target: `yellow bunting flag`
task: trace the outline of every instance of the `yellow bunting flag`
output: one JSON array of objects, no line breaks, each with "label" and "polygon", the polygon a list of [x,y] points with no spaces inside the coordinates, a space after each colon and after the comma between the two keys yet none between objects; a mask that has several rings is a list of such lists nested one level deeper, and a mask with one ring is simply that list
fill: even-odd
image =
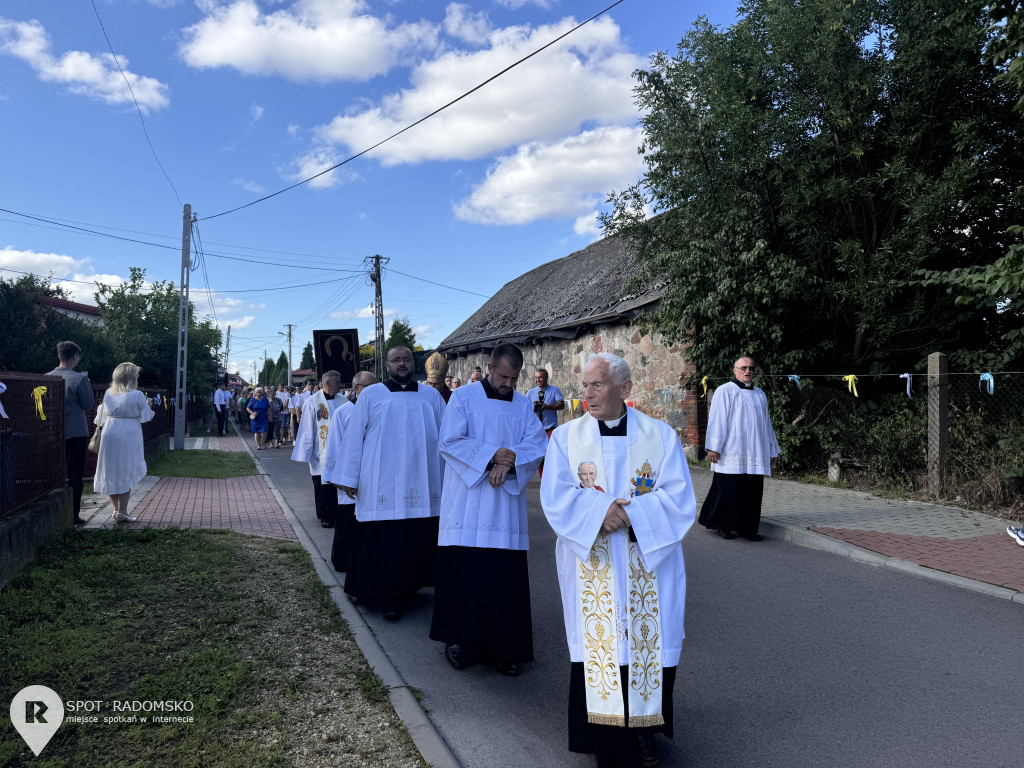
[{"label": "yellow bunting flag", "polygon": [[702,397],[706,397],[707,393],[707,380],[710,376],[704,376],[701,381],[701,384],[703,388],[703,392]]},{"label": "yellow bunting flag", "polygon": [[848,386],[848,390],[853,393],[855,397],[859,397],[856,386],[857,378],[855,375],[850,374],[843,377],[843,380],[847,382]]},{"label": "yellow bunting flag", "polygon": [[46,420],[47,418],[44,412],[42,402],[42,397],[47,391],[47,387],[43,386],[40,386],[33,389],[31,393],[32,398],[35,400],[36,410],[38,415],[41,420]]}]

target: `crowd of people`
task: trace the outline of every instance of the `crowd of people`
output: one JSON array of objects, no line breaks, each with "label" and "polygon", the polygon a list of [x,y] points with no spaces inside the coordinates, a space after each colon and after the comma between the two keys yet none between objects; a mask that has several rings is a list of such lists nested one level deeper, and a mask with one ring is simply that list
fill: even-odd
[{"label": "crowd of people", "polygon": [[[528,567],[529,534],[525,490],[534,475],[541,474],[540,497],[545,516],[557,535],[556,562],[571,662],[568,729],[570,751],[596,754],[599,766],[659,764],[656,734],[672,737],[672,693],[682,644],[686,581],[681,541],[697,518],[697,506],[682,446],[673,428],[626,405],[634,383],[627,363],[613,354],[590,355],[581,375],[587,414],[557,425],[565,399],[544,368],[533,372],[534,387],[524,394],[515,390],[524,364],[522,351],[510,343],[495,347],[485,370],[475,369],[464,387],[439,353],[427,358],[425,383],[413,380],[414,354],[403,346],[388,350],[384,382],[365,371],[355,375],[350,392],[342,393],[340,373],[326,371],[317,391],[301,406],[292,459],[309,465],[317,519],[324,528],[333,528],[332,564],[346,574],[344,589],[353,601],[398,622],[423,587],[433,587],[433,614],[428,637],[444,644],[446,661],[456,670],[485,663],[512,677],[534,658]],[[778,449],[760,390],[752,387],[753,360],[737,360],[737,386],[754,399],[723,397],[713,409],[709,439],[717,472],[728,476],[705,502],[705,522],[714,532],[756,540],[760,511],[759,484]]]},{"label": "crowd of people", "polygon": [[[673,733],[672,695],[683,638],[686,580],[682,541],[697,517],[697,504],[683,450],[674,428],[627,405],[634,383],[627,363],[615,354],[589,355],[580,380],[588,412],[558,425],[564,399],[544,368],[534,372],[534,387],[523,394],[515,390],[525,361],[516,345],[500,344],[463,387],[437,352],[427,360],[427,382],[416,382],[414,352],[402,346],[389,349],[383,382],[364,370],[356,374],[347,393],[337,370],[324,373],[318,386],[255,388],[230,394],[222,384],[212,397],[220,435],[225,433],[229,416],[255,437],[257,451],[293,442],[292,459],[309,465],[316,515],[323,527],[333,529],[332,564],[345,575],[344,591],[360,605],[398,622],[424,586],[435,589],[429,638],[444,643],[447,662],[456,670],[484,663],[513,678],[534,656],[528,567],[529,533],[525,489],[539,473],[542,511],[557,537],[555,557],[570,664],[568,739],[570,751],[596,754],[598,766],[655,766],[660,762],[655,735]],[[715,476],[698,521],[723,538],[758,539],[762,484],[779,452],[763,392],[752,384],[755,361],[743,357],[735,363],[735,378],[716,393],[709,417],[707,448]],[[141,427],[154,413],[138,386],[139,367],[127,362],[118,366],[98,412],[96,491],[110,495],[116,521],[134,521],[126,512],[131,489],[146,475]],[[58,346],[59,374],[66,382],[68,481],[80,500],[81,468],[88,432],[84,414],[93,404],[87,375],[74,372],[82,357],[78,346],[66,341]]]}]

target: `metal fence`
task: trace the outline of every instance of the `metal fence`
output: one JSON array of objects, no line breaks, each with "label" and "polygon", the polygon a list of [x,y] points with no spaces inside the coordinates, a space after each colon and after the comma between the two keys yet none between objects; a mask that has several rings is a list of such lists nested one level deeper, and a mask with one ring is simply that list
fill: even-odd
[{"label": "metal fence", "polygon": [[0,379],[7,388],[0,396],[7,418],[0,418],[0,517],[6,516],[52,490],[64,486],[66,482],[64,443],[64,383],[63,378],[15,372],[0,372]]},{"label": "metal fence", "polygon": [[799,386],[787,377],[772,377],[756,383],[767,392],[774,428],[784,451],[776,467],[780,474],[839,482],[848,487],[950,501],[976,508],[1000,508],[1014,514],[1024,510],[1024,373],[992,373],[992,392],[982,374],[953,372],[937,377],[917,373],[909,380],[896,375],[858,378],[856,397],[842,377],[802,377]]}]

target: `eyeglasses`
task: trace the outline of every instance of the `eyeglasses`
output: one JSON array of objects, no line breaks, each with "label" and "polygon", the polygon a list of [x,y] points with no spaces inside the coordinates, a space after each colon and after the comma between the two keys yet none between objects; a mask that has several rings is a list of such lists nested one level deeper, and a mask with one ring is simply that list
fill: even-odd
[{"label": "eyeglasses", "polygon": [[736,366],[734,370],[749,371],[753,372],[756,370],[755,366]]}]

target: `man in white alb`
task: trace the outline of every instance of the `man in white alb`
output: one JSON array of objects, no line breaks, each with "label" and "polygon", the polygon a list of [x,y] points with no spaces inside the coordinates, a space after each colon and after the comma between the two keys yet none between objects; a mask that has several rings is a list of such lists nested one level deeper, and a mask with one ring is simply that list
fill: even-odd
[{"label": "man in white alb", "polygon": [[[376,377],[368,371],[360,371],[353,376],[351,396],[332,413],[321,479],[322,483],[334,483],[344,436],[360,393],[367,387],[378,382]],[[336,493],[338,503],[331,555],[332,564],[337,572],[348,572],[356,534],[355,506],[351,501],[339,488]]]},{"label": "man in white alb", "polygon": [[764,392],[752,384],[756,365],[751,357],[742,357],[734,363],[734,379],[716,389],[711,402],[705,445],[713,474],[712,484],[700,512],[699,523],[727,540],[741,536],[752,541],[762,541],[759,531],[764,477],[771,475],[772,465],[780,450],[772,425]]},{"label": "man in white alb", "polygon": [[[672,737],[672,693],[684,635],[685,571],[681,542],[695,519],[696,504],[686,460],[678,437],[671,427],[625,405],[632,388],[631,374],[625,361],[613,354],[590,355],[581,380],[588,413],[557,428],[548,445],[540,496],[546,517],[557,535],[556,558],[571,663],[569,707],[569,750],[597,754],[599,766],[657,765],[660,760],[654,736],[659,732]],[[590,469],[598,471],[591,485]]]},{"label": "man in white alb", "polygon": [[336,490],[330,485],[325,485],[321,482],[322,460],[326,452],[332,413],[344,404],[351,406],[345,398],[337,396],[341,388],[341,374],[337,371],[332,370],[324,373],[321,380],[322,389],[310,396],[302,407],[302,414],[291,457],[295,461],[303,462],[309,465],[313,485],[316,515],[322,527],[330,528],[335,525],[338,503]]},{"label": "man in white alb", "polygon": [[438,448],[438,436],[445,405],[438,391],[429,386],[420,386],[412,378],[415,364],[412,351],[402,346],[388,350],[386,362],[389,379],[362,390],[344,437],[333,481],[355,502],[355,514],[358,521],[356,543],[345,582],[345,592],[362,604],[382,611],[386,620],[395,620],[413,604],[417,590],[434,584],[438,523],[442,484],[442,461]]},{"label": "man in white alb", "polygon": [[544,456],[548,440],[530,402],[514,388],[524,362],[522,352],[513,344],[501,344],[493,350],[481,387],[464,386],[451,395],[441,427],[440,450],[446,464],[439,531],[434,606],[430,637],[446,643],[446,659],[458,670],[475,663],[494,663],[502,674],[517,676],[518,664],[534,660],[527,553],[529,545],[525,489]]}]

